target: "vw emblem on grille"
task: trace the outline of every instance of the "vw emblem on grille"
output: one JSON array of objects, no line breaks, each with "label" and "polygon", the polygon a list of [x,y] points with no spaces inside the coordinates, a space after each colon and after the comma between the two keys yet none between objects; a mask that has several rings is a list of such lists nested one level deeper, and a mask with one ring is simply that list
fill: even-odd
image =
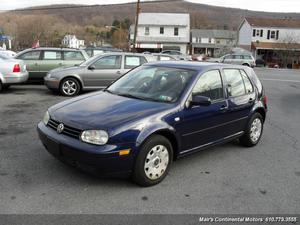
[{"label": "vw emblem on grille", "polygon": [[62,123],[58,125],[57,129],[57,133],[61,134],[63,132],[64,128],[64,123],[63,125]]}]

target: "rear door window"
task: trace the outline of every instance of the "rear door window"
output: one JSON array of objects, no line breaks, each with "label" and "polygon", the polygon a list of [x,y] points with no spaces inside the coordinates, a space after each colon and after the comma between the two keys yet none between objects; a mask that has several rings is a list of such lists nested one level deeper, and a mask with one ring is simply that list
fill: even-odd
[{"label": "rear door window", "polygon": [[78,51],[64,51],[64,60],[72,60],[85,61],[85,59],[82,53]]},{"label": "rear door window", "polygon": [[61,51],[44,51],[44,55],[43,59],[46,60],[60,60],[62,59],[62,55]]},{"label": "rear door window", "polygon": [[145,58],[144,57],[136,56],[127,56],[129,55],[125,56],[125,69],[131,69],[136,67],[147,62]]},{"label": "rear door window", "polygon": [[231,97],[235,97],[239,96],[244,95],[246,94],[244,82],[241,74],[239,70],[237,69],[224,69],[224,73],[226,81],[227,87],[227,91],[229,96]]}]

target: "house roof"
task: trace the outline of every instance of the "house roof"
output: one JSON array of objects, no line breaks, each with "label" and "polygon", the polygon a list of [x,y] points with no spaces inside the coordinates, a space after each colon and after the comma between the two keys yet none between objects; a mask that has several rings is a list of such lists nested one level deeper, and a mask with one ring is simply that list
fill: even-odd
[{"label": "house roof", "polygon": [[190,15],[186,13],[142,13],[140,14],[139,15],[139,25],[162,25],[169,26],[167,25],[174,26],[189,26],[190,22]]},{"label": "house roof", "polygon": [[216,30],[198,29],[192,29],[191,31],[192,37],[196,37],[211,38],[218,38],[231,39],[236,38],[237,34],[236,31],[224,30]]},{"label": "house roof", "polygon": [[285,19],[277,19],[259,18],[254,18],[246,17],[245,19],[251,26],[260,27],[268,27],[287,28],[300,28],[300,20],[290,19],[289,18]]}]

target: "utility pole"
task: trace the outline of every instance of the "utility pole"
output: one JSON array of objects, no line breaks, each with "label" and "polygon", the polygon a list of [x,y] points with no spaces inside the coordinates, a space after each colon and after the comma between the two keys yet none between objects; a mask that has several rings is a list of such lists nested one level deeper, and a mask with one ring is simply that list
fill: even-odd
[{"label": "utility pole", "polygon": [[140,9],[140,0],[138,0],[136,6],[136,14],[135,23],[134,32],[133,47],[133,52],[136,52],[136,44],[137,34],[138,28],[138,24]]}]

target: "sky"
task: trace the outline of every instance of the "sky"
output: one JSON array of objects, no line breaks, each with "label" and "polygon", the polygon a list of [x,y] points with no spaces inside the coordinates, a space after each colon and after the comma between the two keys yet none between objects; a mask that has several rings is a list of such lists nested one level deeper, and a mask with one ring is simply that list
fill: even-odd
[{"label": "sky", "polygon": [[[187,0],[195,3],[200,3],[212,5],[229,7],[246,9],[251,10],[263,11],[276,12],[296,12],[300,13],[300,0]],[[131,2],[136,2],[136,0],[84,0],[86,1],[78,0],[67,0],[69,1],[63,0],[1,0],[0,6],[0,10],[10,10],[19,8],[23,8],[33,6],[37,6],[55,4],[89,4],[91,5],[96,4],[113,4]]]}]

